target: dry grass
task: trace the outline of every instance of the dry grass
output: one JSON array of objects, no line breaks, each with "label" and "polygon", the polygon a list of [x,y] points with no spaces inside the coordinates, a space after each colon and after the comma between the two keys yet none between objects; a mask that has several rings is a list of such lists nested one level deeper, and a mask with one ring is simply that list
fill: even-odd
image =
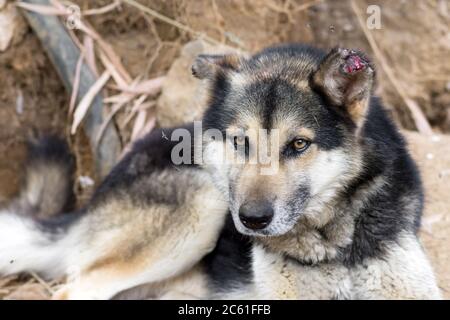
[{"label": "dry grass", "polygon": [[45,300],[50,299],[52,295],[60,286],[60,282],[56,281],[47,282],[42,279],[36,274],[25,274],[20,276],[16,275],[3,278],[0,279],[0,299],[13,300]]},{"label": "dry grass", "polygon": [[[101,36],[84,18],[90,16],[104,14],[117,8],[122,2],[115,1],[103,7],[85,10],[81,11],[81,20],[77,22],[78,33],[71,33],[74,42],[79,46],[81,53],[74,75],[74,86],[68,109],[72,117],[71,134],[75,134],[86,115],[95,97],[107,86],[112,93],[105,100],[107,104],[106,109],[110,109],[109,116],[107,116],[102,128],[106,127],[107,123],[113,119],[115,115],[121,108],[125,110],[127,122],[118,126],[124,128],[133,119],[133,123],[131,139],[135,139],[145,134],[146,130],[151,130],[155,121],[155,115],[144,108],[140,108],[141,105],[152,106],[147,100],[158,94],[161,88],[162,78],[152,79],[132,78],[122,63],[120,58],[109,43],[104,40]],[[84,59],[93,72],[98,74],[97,61],[100,61],[104,70],[97,80],[80,101],[76,104],[77,91],[79,87],[81,64]],[[46,15],[56,15],[67,18],[70,13],[68,5],[56,0],[52,0],[50,5],[38,5],[21,2],[16,3],[18,7]],[[102,129],[94,141],[100,141],[103,130]],[[84,37],[84,41],[80,41],[80,37]],[[125,141],[128,145],[131,141]]]}]

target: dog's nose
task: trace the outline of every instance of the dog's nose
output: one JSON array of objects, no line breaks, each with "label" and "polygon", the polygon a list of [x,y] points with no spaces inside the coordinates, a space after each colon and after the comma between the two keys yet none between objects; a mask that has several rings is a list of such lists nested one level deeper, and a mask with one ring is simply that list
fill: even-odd
[{"label": "dog's nose", "polygon": [[246,203],[241,206],[239,210],[239,217],[244,226],[250,229],[256,230],[265,228],[271,221],[273,217],[274,213],[272,206],[268,201],[264,201],[262,202],[252,202]]}]

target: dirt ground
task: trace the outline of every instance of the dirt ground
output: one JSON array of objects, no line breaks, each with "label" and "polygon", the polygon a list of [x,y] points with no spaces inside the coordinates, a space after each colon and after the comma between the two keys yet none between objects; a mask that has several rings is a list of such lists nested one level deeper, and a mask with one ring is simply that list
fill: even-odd
[{"label": "dirt ground", "polygon": [[24,159],[25,151],[25,142],[31,137],[35,135],[36,131],[52,133],[64,133],[67,121],[67,97],[55,70],[49,62],[38,41],[33,34],[27,33],[22,42],[10,50],[0,54],[0,156],[0,203],[4,199],[9,197],[16,192],[19,179],[17,174]]},{"label": "dirt ground", "polygon": [[450,267],[449,263],[450,255],[450,196],[450,135],[441,135],[430,138],[425,137],[414,132],[404,132],[409,142],[411,152],[419,166],[424,184],[425,190],[425,211],[422,223],[421,240],[431,260],[436,273],[440,287],[446,299],[450,299]]},{"label": "dirt ground", "polygon": [[[421,168],[427,195],[427,201],[421,237],[435,267],[444,296],[450,299],[450,266],[449,262],[450,235],[450,134],[450,113],[450,32],[450,7],[445,0],[420,1],[357,0],[357,5],[363,13],[368,4],[376,4],[382,8],[383,28],[372,33],[376,41],[407,95],[418,102],[436,133],[443,133],[437,138],[428,138],[413,132],[406,132],[414,156]],[[142,0],[141,3],[228,46],[246,51],[253,52],[271,44],[290,41],[309,42],[323,48],[341,45],[362,49],[370,54],[378,66],[378,85],[376,93],[381,96],[397,121],[403,129],[416,130],[416,126],[404,102],[387,77],[364,34],[349,0],[296,1],[272,0],[241,1],[237,0]],[[86,137],[82,133],[72,136],[67,132],[71,122],[68,116],[69,96],[35,35],[27,26],[18,39],[0,55],[0,206],[16,194],[19,187],[27,140],[43,133],[56,133],[67,138],[77,159],[77,176],[96,176],[92,169],[92,159]],[[123,4],[113,11],[88,17],[87,20],[116,51],[131,76],[146,79],[167,74],[171,82],[157,99],[156,115],[159,125],[179,123],[202,114],[195,106],[202,103],[190,81],[189,61],[200,48],[191,48],[186,51],[184,45],[198,36],[144,14],[138,10]],[[44,283],[36,274],[0,279],[0,298],[40,299],[48,297],[53,288],[53,284]],[[110,4],[111,0],[74,0],[83,10]],[[92,189],[81,189],[78,179],[76,189],[80,205],[88,198]],[[130,139],[130,126],[121,129],[122,140]]]}]

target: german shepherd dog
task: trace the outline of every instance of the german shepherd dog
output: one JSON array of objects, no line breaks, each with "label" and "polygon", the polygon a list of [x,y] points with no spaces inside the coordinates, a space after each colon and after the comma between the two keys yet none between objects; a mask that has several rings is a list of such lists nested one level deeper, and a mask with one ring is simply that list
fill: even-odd
[{"label": "german shepherd dog", "polygon": [[[251,57],[232,55],[201,55],[192,66],[193,75],[206,83],[209,94],[208,107],[202,122],[201,150],[202,162],[197,164],[194,147],[181,153],[192,161],[175,163],[172,156],[179,142],[169,138],[181,130],[190,134],[196,131],[191,124],[183,128],[159,129],[137,142],[98,188],[88,205],[82,210],[48,219],[38,218],[42,212],[62,211],[68,192],[69,163],[66,150],[56,139],[47,138],[36,144],[28,166],[25,186],[19,197],[0,213],[0,275],[33,270],[46,277],[68,276],[66,285],[54,295],[56,299],[105,299],[143,296],[156,299],[198,298],[219,299],[440,299],[440,294],[433,272],[417,236],[423,207],[423,195],[419,173],[409,154],[404,140],[378,100],[372,96],[374,68],[365,55],[358,51],[336,48],[327,53],[305,45],[285,45],[267,49]],[[277,163],[274,171],[264,172],[272,164],[259,160],[261,140],[270,148],[270,159]],[[195,147],[196,138],[188,141]]]}]

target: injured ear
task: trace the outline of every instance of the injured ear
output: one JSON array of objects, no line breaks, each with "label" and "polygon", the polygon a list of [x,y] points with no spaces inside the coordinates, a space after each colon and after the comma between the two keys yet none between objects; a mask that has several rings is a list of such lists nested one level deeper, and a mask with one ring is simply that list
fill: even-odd
[{"label": "injured ear", "polygon": [[352,50],[337,48],[331,51],[323,60],[318,69],[312,78],[313,86],[324,94],[335,105],[345,108],[354,122],[359,125],[364,117],[368,106],[374,80],[374,69],[363,53]]},{"label": "injured ear", "polygon": [[218,72],[222,71],[233,70],[238,70],[240,63],[240,57],[233,54],[227,55],[199,55],[195,60],[192,66],[192,73],[196,78],[203,79],[208,79],[212,80]]}]

